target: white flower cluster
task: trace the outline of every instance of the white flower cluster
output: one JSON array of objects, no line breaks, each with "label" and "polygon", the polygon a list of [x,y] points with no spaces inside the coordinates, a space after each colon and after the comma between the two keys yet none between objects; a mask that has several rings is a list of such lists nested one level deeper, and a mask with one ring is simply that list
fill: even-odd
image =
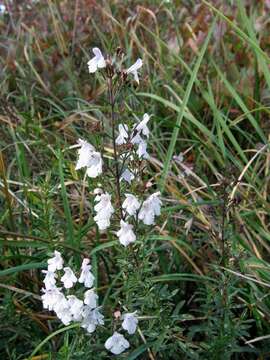
[{"label": "white flower cluster", "polygon": [[[106,66],[106,62],[103,55],[99,48],[96,47],[92,50],[95,56],[87,62],[89,73],[93,73],[97,71],[99,69],[105,68]],[[125,70],[126,74],[131,74],[134,76],[134,80],[138,83],[139,83],[138,71],[142,66],[143,64],[142,59],[139,58],[132,66]]]},{"label": "white flower cluster", "polygon": [[[129,343],[123,335],[116,331],[115,331],[113,335],[106,340],[105,344],[105,348],[113,353],[113,354],[118,355],[127,349],[130,345]],[[138,323],[138,319],[135,311],[132,313],[127,313],[122,316],[122,328],[128,332],[131,335],[135,333],[137,328]]]},{"label": "white flower cluster", "polygon": [[140,159],[148,159],[149,155],[147,151],[147,144],[146,139],[148,139],[150,132],[147,124],[150,118],[150,116],[146,113],[145,113],[142,120],[133,126],[132,131],[130,132],[127,124],[119,124],[118,127],[119,134],[116,140],[116,145],[122,145],[127,143],[131,143],[132,145],[136,145],[137,147],[136,153]]},{"label": "white flower cluster", "polygon": [[[136,241],[136,236],[133,230],[133,225],[128,222],[133,217],[136,223],[140,220],[146,225],[155,225],[155,217],[160,215],[161,201],[159,197],[161,193],[157,192],[148,197],[143,203],[134,195],[126,193],[122,206],[124,212],[124,216],[120,221],[120,228],[116,233],[120,243],[126,246]],[[147,149],[147,143],[150,133],[148,126],[150,116],[145,112],[142,120],[137,122],[129,129],[128,125],[124,123],[118,124],[118,135],[115,140],[116,145],[120,146],[126,144],[132,145],[132,151],[126,154],[124,160],[119,154],[119,162],[126,162],[137,156],[140,160],[150,158]],[[76,166],[76,170],[86,167],[86,172],[88,176],[94,178],[98,176],[102,173],[102,157],[100,153],[96,151],[94,147],[86,141],[80,139],[78,141],[80,148],[78,152],[78,160]],[[107,229],[110,225],[111,218],[114,212],[110,194],[101,190],[96,193],[94,210],[97,214],[93,217],[100,231]],[[89,72],[92,73],[107,66],[106,62],[99,48],[94,48],[93,52],[95,56],[88,62]],[[136,173],[136,169],[130,169],[128,165],[124,165],[120,175],[120,181],[125,180],[129,185],[135,179]],[[138,71],[142,65],[142,60],[138,59],[133,66],[124,71],[127,75],[132,73],[138,83]]]},{"label": "white flower cluster", "polygon": [[[81,323],[81,327],[85,329],[89,333],[93,333],[98,325],[104,325],[104,316],[100,313],[98,305],[98,296],[93,287],[95,277],[91,272],[91,265],[89,265],[90,260],[86,258],[82,262],[80,275],[78,279],[70,267],[63,267],[64,261],[60,253],[55,250],[54,257],[48,259],[48,269],[41,272],[46,275],[43,281],[45,288],[42,289],[43,294],[41,296],[44,308],[54,312],[64,325],[68,325],[72,322],[77,322]],[[129,342],[119,332],[115,332],[112,336],[108,338],[105,344],[105,348],[115,354],[119,354],[129,347]],[[79,299],[76,295],[65,295],[61,288],[57,286],[58,272],[62,270],[65,272],[60,279],[65,289],[71,289],[78,282],[84,285],[88,290],[84,291],[83,300]],[[127,331],[130,335],[135,333],[137,328],[138,320],[136,312],[124,314],[122,318],[122,328]]]},{"label": "white flower cluster", "polygon": [[[86,329],[90,333],[94,332],[97,326],[104,324],[104,317],[100,312],[98,306],[98,296],[92,287],[94,283],[94,276],[91,272],[91,265],[89,265],[90,260],[86,258],[82,262],[80,275],[78,279],[70,267],[63,267],[64,263],[62,256],[58,251],[54,251],[54,257],[48,259],[48,269],[42,271],[45,275],[43,282],[45,286],[42,290],[43,294],[41,296],[44,308],[54,312],[64,325],[68,325],[72,322],[80,322],[82,327]],[[88,290],[84,291],[83,300],[74,295],[65,295],[61,287],[57,287],[56,283],[61,270],[65,273],[59,278],[65,289],[72,289],[77,282],[83,284]]]},{"label": "white flower cluster", "polygon": [[[160,214],[161,201],[159,197],[160,193],[156,192],[150,196],[141,204],[137,197],[131,194],[125,194],[125,199],[122,205],[123,208],[129,216],[137,217],[147,225],[153,225],[155,222],[155,216],[159,216]],[[80,146],[78,160],[76,165],[76,169],[79,169],[83,167],[87,167],[87,174],[92,177],[98,176],[102,171],[102,162],[100,153],[96,152],[93,146],[87,142],[80,139],[79,142]],[[103,194],[96,194],[95,201],[97,203],[94,208],[96,215],[94,219],[100,230],[104,230],[110,226],[110,221],[111,217],[114,212],[114,209],[111,202],[111,195],[107,192]],[[117,233],[121,244],[126,246],[130,243],[135,241],[136,238],[132,230],[132,225],[127,224],[125,221],[121,220],[120,224],[121,228]],[[130,172],[127,168],[121,176],[130,183],[135,176],[131,177]],[[145,118],[142,126],[140,122],[138,128],[144,134],[149,134],[149,131],[146,125]],[[138,131],[135,137],[140,138],[140,134]],[[99,158],[98,162],[94,161]]]},{"label": "white flower cluster", "polygon": [[[122,206],[129,218],[133,216],[136,220],[141,220],[144,224],[149,225],[153,225],[155,222],[155,216],[159,216],[160,214],[161,201],[159,198],[160,192],[156,192],[148,197],[142,204],[135,195],[126,193],[125,195],[125,199]],[[133,231],[133,226],[127,222],[121,219],[120,224],[121,228],[117,233],[119,240],[122,245],[127,246],[131,243],[136,242],[136,237]]]}]

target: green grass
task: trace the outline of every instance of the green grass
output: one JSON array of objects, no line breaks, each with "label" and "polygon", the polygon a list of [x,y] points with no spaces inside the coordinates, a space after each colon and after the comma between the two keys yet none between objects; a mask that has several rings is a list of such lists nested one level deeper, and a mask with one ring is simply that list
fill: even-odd
[{"label": "green grass", "polygon": [[[1,253],[0,274],[0,358],[13,360],[26,359],[110,359],[103,345],[110,332],[109,324],[91,338],[75,326],[63,327],[53,314],[43,310],[39,298],[42,285],[41,271],[54,248],[60,250],[68,262],[78,267],[82,256],[91,256],[93,270],[97,279],[96,285],[105,314],[112,314],[127,299],[134,301],[148,319],[140,321],[140,332],[132,341],[131,349],[118,358],[129,359],[269,359],[270,310],[269,287],[270,280],[269,191],[270,160],[269,143],[269,92],[270,88],[268,8],[265,2],[251,2],[248,7],[241,0],[227,2],[217,1],[105,1],[102,6],[94,1],[55,2],[43,0],[27,8],[28,1],[23,2],[20,14],[18,6],[10,5],[11,15],[0,15],[0,242]],[[124,103],[130,118],[147,112],[151,115],[151,158],[146,177],[162,191],[163,201],[162,214],[156,230],[138,241],[139,270],[135,271],[131,255],[121,249],[113,234],[99,236],[93,220],[93,208],[89,193],[97,183],[83,178],[75,169],[76,149],[70,147],[81,137],[95,143],[95,124],[106,119],[109,111],[102,77],[88,74],[86,65],[94,45],[112,54],[119,45],[126,53],[125,64],[132,64],[139,55],[144,62],[139,89],[128,89]],[[173,159],[181,152],[185,155],[182,164]],[[217,32],[222,28],[226,30],[220,38]],[[185,226],[190,220],[192,224],[188,230]],[[126,270],[131,278],[127,282]]]}]

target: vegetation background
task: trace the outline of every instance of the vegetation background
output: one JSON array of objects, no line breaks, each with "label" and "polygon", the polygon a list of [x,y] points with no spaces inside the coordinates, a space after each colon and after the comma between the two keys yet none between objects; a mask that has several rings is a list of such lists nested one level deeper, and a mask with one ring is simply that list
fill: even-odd
[{"label": "vegetation background", "polygon": [[[126,292],[139,294],[144,313],[155,319],[140,322],[141,333],[130,350],[117,358],[127,359],[270,359],[270,272],[269,193],[270,157],[269,144],[270,122],[270,0],[178,0],[172,1],[100,0],[45,0],[41,1],[5,0],[6,12],[0,15],[0,243],[1,254],[0,275],[0,359],[104,359],[113,357],[104,350],[102,334],[91,339],[81,330],[63,328],[53,314],[43,311],[40,300],[41,279],[40,270],[45,266],[48,255],[57,247],[68,260],[80,255],[91,256],[98,280],[98,290],[106,312],[117,307],[116,295]],[[132,64],[137,57],[143,57],[144,64],[139,88],[130,90],[133,107],[142,113],[152,114],[151,156],[148,179],[163,191],[163,212],[157,229],[146,238],[147,252],[141,251],[142,267],[132,289],[126,289],[117,260],[122,256],[115,240],[98,236],[91,215],[91,206],[84,191],[87,187],[74,169],[77,151],[69,148],[80,138],[90,139],[102,117],[108,112],[103,85],[86,70],[92,46],[97,46],[107,53],[113,53],[119,45],[127,54],[127,63]]]}]

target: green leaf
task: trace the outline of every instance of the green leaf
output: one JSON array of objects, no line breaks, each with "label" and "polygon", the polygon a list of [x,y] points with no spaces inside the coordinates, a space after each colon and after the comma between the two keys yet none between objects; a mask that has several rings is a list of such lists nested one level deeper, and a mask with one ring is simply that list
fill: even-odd
[{"label": "green leaf", "polygon": [[68,330],[75,328],[80,326],[80,323],[75,323],[60,329],[52,333],[43,340],[34,350],[31,354],[28,360],[31,360],[36,353],[52,338],[57,335]]},{"label": "green leaf", "polygon": [[0,277],[10,275],[19,272],[27,270],[38,269],[46,268],[47,264],[46,262],[41,262],[39,263],[30,263],[21,265],[7,269],[0,271]]},{"label": "green leaf", "polygon": [[67,235],[68,241],[72,247],[73,245],[74,247],[74,234],[73,223],[67,195],[65,183],[64,178],[63,166],[64,166],[63,162],[62,153],[60,149],[58,153],[59,165],[59,171],[61,187],[61,193],[63,201],[64,211],[67,224]]},{"label": "green leaf", "polygon": [[143,344],[135,350],[128,356],[127,360],[133,360],[138,358],[138,356],[139,356],[145,352],[151,345],[146,343],[147,344]]},{"label": "green leaf", "polygon": [[197,275],[195,274],[181,273],[176,273],[172,274],[166,274],[158,276],[153,277],[150,279],[154,282],[161,282],[180,281],[195,281],[193,282],[201,281],[205,281],[218,282],[214,279],[206,276]]},{"label": "green leaf", "polygon": [[166,158],[164,164],[163,173],[162,171],[160,186],[161,192],[163,192],[165,185],[166,178],[169,171],[170,165],[171,160],[173,155],[175,146],[181,125],[185,110],[187,106],[190,95],[199,69],[205,53],[212,34],[215,22],[214,21],[208,33],[207,37],[201,50],[191,75],[183,100],[176,122],[171,139],[169,147]]}]

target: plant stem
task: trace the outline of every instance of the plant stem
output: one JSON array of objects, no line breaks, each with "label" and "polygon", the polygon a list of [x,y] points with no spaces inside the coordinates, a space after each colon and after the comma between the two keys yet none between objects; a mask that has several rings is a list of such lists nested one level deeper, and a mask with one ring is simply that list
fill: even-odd
[{"label": "plant stem", "polygon": [[225,222],[227,210],[227,200],[226,185],[224,184],[222,184],[223,188],[222,189],[222,208],[221,206],[222,213],[221,232],[221,245],[222,249],[221,250],[222,254],[221,265],[224,266],[225,266],[226,262],[226,258],[225,235]]},{"label": "plant stem", "polygon": [[109,101],[111,108],[111,118],[112,132],[113,152],[115,171],[115,181],[117,196],[117,200],[120,211],[121,220],[122,218],[123,220],[123,215],[121,198],[120,181],[120,174],[118,160],[116,145],[115,126],[116,126],[115,111],[115,107],[114,109],[115,104],[115,100],[113,92],[112,77],[108,77],[108,85]]}]

